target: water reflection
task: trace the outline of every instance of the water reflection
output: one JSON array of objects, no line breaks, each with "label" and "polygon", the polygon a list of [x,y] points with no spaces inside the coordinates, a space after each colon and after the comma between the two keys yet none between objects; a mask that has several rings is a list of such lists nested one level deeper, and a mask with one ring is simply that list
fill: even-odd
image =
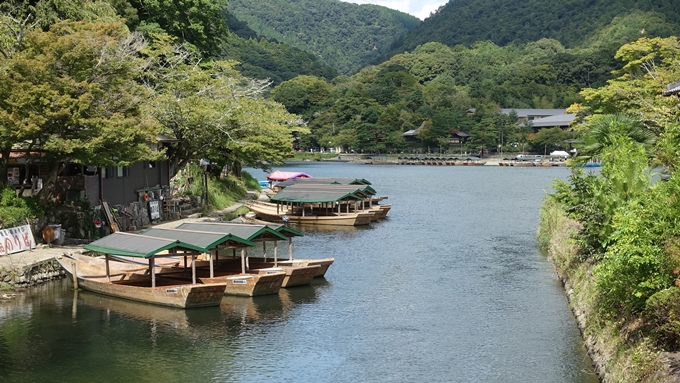
[{"label": "water reflection", "polygon": [[[75,295],[66,281],[40,286],[0,306],[0,381],[7,382],[64,381],[129,381],[328,382],[409,381],[448,382],[454,381],[587,383],[596,382],[562,289],[548,262],[537,252],[534,239],[541,197],[553,178],[568,176],[568,169],[558,168],[376,167],[360,165],[310,164],[314,169],[298,169],[318,176],[361,177],[371,180],[380,194],[389,195],[393,207],[388,220],[362,227],[333,230],[322,227],[303,228],[304,236],[293,240],[295,258],[336,258],[325,279],[315,279],[312,285],[281,290],[278,295],[252,298],[225,297],[220,307],[185,311],[153,307],[82,292]],[[288,254],[279,242],[279,257]]]}]

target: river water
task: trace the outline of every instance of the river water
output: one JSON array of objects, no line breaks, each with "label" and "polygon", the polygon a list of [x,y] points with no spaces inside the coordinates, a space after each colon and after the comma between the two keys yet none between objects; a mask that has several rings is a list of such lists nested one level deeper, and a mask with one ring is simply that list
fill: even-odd
[{"label": "river water", "polygon": [[[310,286],[287,289],[274,296],[251,298],[225,297],[220,307],[182,311],[140,304],[73,290],[70,281],[58,281],[30,289],[12,301],[0,303],[0,382],[211,382],[570,382],[597,382],[559,280],[535,243],[540,204],[553,179],[568,177],[567,168],[540,168],[409,166],[305,162],[278,168],[287,171],[303,171],[317,177],[353,177],[369,179],[380,195],[387,195],[393,207],[387,220],[363,228],[311,230],[303,228],[305,236],[294,240],[294,255],[300,258],[336,258],[327,275]],[[264,179],[264,172],[252,171],[258,179]]]}]

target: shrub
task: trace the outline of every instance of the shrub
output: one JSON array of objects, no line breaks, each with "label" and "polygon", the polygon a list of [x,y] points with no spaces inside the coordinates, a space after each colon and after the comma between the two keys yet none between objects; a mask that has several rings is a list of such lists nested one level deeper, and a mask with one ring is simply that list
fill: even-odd
[{"label": "shrub", "polygon": [[0,193],[0,228],[18,226],[26,224],[26,219],[33,219],[39,214],[40,210],[36,203],[36,199],[31,197],[27,198],[18,197],[15,191],[10,188],[5,188]]},{"label": "shrub", "polygon": [[659,347],[668,351],[676,351],[680,350],[680,288],[673,286],[655,293],[647,300],[643,316],[649,327],[650,336],[654,339]]}]

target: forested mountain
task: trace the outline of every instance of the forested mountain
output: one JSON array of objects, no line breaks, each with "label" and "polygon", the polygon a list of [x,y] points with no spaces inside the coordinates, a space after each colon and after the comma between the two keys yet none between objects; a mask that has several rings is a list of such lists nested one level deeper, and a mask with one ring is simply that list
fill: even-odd
[{"label": "forested mountain", "polygon": [[241,63],[236,67],[244,76],[261,79],[269,78],[274,85],[301,75],[312,75],[330,80],[337,76],[338,72],[333,68],[323,63],[316,57],[304,51],[276,41],[271,41],[258,35],[244,23],[229,14],[226,19],[230,32],[222,46],[220,58],[235,60]]},{"label": "forested mountain", "polygon": [[238,19],[244,22],[260,35],[282,42],[310,53],[342,74],[354,73],[381,54],[400,36],[420,23],[418,19],[410,15],[383,7],[374,5],[358,5],[332,0],[229,0],[228,11]]},{"label": "forested mountain", "polygon": [[[452,46],[459,44],[469,45],[479,41],[489,40],[501,46],[513,43],[525,43],[545,38],[557,39],[566,47],[582,46],[599,38],[599,44],[612,44],[618,46],[644,36],[659,36],[666,37],[680,32],[680,0],[663,1],[653,0],[528,0],[452,0],[425,21],[396,41],[376,62],[384,61],[395,54],[413,50],[416,46],[433,41]],[[603,36],[601,32],[603,28],[609,29],[609,34]]]}]

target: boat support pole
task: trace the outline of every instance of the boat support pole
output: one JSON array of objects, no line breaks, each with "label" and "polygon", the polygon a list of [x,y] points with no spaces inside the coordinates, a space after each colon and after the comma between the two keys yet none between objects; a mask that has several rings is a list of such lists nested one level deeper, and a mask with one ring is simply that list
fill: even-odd
[{"label": "boat support pole", "polygon": [[191,265],[192,271],[192,284],[196,284],[196,271],[195,264],[196,259],[194,254],[191,255],[192,261]]},{"label": "boat support pole", "polygon": [[241,268],[242,274],[245,274],[245,251],[242,247],[241,252]]},{"label": "boat support pole", "polygon": [[274,266],[276,269],[277,265],[278,257],[278,252],[277,241],[274,241]]},{"label": "boat support pole", "polygon": [[107,281],[110,282],[110,270],[109,259],[109,255],[107,254],[105,255],[105,259],[106,271]]},{"label": "boat support pole", "polygon": [[293,237],[289,238],[289,260],[293,261],[293,247],[292,238]]},{"label": "boat support pole", "polygon": [[155,256],[152,256],[149,261],[149,265],[151,269],[151,276],[152,288],[155,288],[156,286],[155,266]]},{"label": "boat support pole", "polygon": [[213,249],[210,254],[210,278],[214,278],[214,259],[213,253],[214,255],[217,251]]},{"label": "boat support pole", "polygon": [[72,273],[73,277],[74,289],[77,290],[79,289],[78,283],[77,268],[76,263],[74,262],[72,262]]},{"label": "boat support pole", "polygon": [[267,260],[266,243],[267,242],[263,241],[263,252],[264,262],[268,261]]}]

